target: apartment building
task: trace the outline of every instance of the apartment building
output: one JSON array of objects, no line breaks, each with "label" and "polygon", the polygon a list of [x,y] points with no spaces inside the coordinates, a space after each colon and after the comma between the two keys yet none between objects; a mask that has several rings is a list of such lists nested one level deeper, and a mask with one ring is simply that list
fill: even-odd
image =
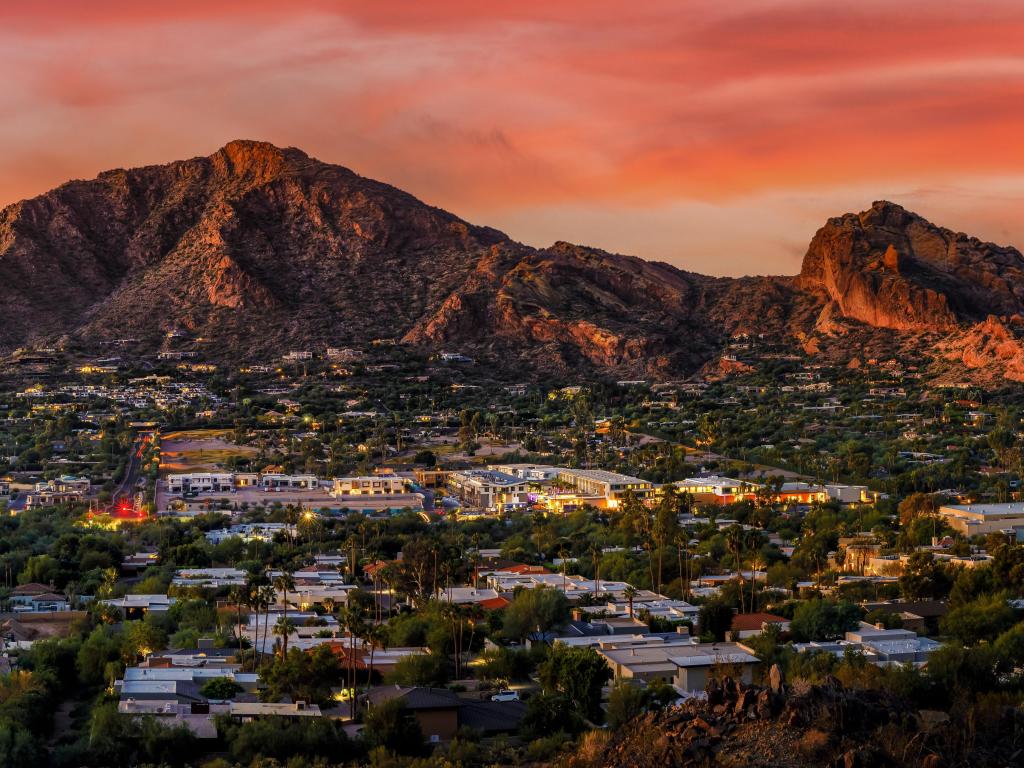
[{"label": "apartment building", "polygon": [[528,484],[526,480],[499,471],[487,469],[473,469],[450,473],[447,484],[466,506],[487,509],[503,509],[507,505],[515,505],[525,503],[527,499]]},{"label": "apartment building", "polygon": [[604,499],[606,507],[616,509],[630,492],[642,500],[652,495],[654,490],[653,483],[634,477],[604,470],[588,469],[560,469],[556,476],[557,481],[573,488],[582,496]]},{"label": "apartment building", "polygon": [[332,496],[396,495],[405,493],[408,479],[395,475],[385,475],[381,476],[353,476],[332,479]]}]

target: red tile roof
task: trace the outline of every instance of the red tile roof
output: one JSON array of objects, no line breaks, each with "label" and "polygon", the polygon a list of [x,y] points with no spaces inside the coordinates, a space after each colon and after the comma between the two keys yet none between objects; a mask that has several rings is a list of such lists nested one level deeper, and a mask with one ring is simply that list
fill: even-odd
[{"label": "red tile roof", "polygon": [[766,613],[751,613],[749,614],[739,614],[733,617],[731,628],[734,631],[741,631],[760,630],[764,624],[768,624],[787,623],[789,620],[783,617]]}]

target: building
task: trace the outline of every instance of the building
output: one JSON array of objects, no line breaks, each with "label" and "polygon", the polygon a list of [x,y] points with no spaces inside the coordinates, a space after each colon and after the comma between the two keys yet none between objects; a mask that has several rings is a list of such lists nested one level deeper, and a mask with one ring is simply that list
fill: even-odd
[{"label": "building", "polygon": [[660,636],[626,636],[602,643],[595,643],[587,641],[608,664],[616,679],[648,683],[658,681],[669,683],[677,676],[678,666],[671,659],[695,643],[688,635],[681,634],[667,638]]},{"label": "building", "polygon": [[562,468],[546,465],[521,463],[517,464],[491,465],[490,469],[502,472],[531,482],[540,483],[548,482],[557,477]]},{"label": "building", "polygon": [[369,709],[395,699],[401,700],[404,709],[410,712],[417,722],[424,736],[432,743],[446,742],[454,738],[460,728],[471,729],[482,733],[486,736],[516,732],[526,712],[526,705],[521,701],[499,702],[464,699],[445,688],[403,687],[397,685],[372,688],[363,699]]},{"label": "building", "polygon": [[472,469],[449,473],[448,484],[454,494],[460,498],[465,506],[493,510],[503,510],[509,506],[521,505],[527,502],[528,482],[522,479],[496,470],[484,469]]},{"label": "building", "polygon": [[775,627],[781,632],[787,632],[790,627],[790,621],[783,617],[766,613],[750,613],[746,614],[738,614],[733,617],[731,628],[732,638],[740,640],[760,635],[764,633],[768,627]]},{"label": "building", "polygon": [[36,613],[66,611],[70,610],[69,602],[64,595],[56,594],[53,587],[37,583],[28,583],[14,588],[9,599],[13,611],[17,613],[29,612]]},{"label": "building", "polygon": [[346,496],[379,495],[393,495],[405,493],[408,480],[397,475],[385,475],[381,476],[357,476],[337,478],[333,478],[331,495],[335,497]]},{"label": "building", "polygon": [[944,505],[939,508],[938,513],[950,527],[967,537],[982,536],[996,532],[1010,532],[1018,540],[1024,539],[1024,503],[1009,503],[976,504],[962,505]]},{"label": "building", "polygon": [[201,473],[173,474],[167,476],[167,488],[170,493],[179,493],[183,494],[200,493],[229,492],[234,488],[234,477],[232,473],[222,473],[200,472]]},{"label": "building", "polygon": [[709,476],[707,477],[689,478],[673,483],[679,491],[690,494],[697,503],[727,504],[742,501],[755,494],[757,485],[719,476]]},{"label": "building", "polygon": [[604,506],[610,509],[617,509],[629,493],[633,493],[641,501],[652,495],[654,490],[653,483],[634,477],[604,470],[580,469],[560,469],[557,474],[557,481],[568,485],[576,490],[580,495],[604,499]]},{"label": "building", "polygon": [[271,473],[273,474],[265,474],[260,477],[260,486],[266,489],[296,489],[309,490],[319,488],[319,479],[314,475],[290,475]]},{"label": "building", "polygon": [[738,643],[712,643],[678,647],[669,660],[678,668],[672,682],[678,690],[693,693],[703,691],[715,670],[719,669],[728,674],[734,679],[747,684],[751,683],[752,669],[760,660],[745,646]]}]

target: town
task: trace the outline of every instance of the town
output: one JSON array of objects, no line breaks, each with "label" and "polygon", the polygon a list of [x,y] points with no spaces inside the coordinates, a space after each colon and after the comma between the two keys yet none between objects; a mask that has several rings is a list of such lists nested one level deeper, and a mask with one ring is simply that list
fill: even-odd
[{"label": "town", "polygon": [[235,367],[205,359],[197,347],[149,360],[83,359],[58,349],[24,350],[13,357],[0,392],[3,529],[0,641],[5,739],[39,727],[50,736],[34,748],[58,765],[218,765],[303,756],[392,766],[431,756],[469,765],[553,760],[594,732],[608,735],[641,714],[704,698],[723,681],[765,685],[771,675],[888,691],[954,706],[959,697],[994,695],[1018,685],[1015,677],[978,670],[1019,668],[1024,589],[1024,503],[1020,498],[1024,411],[1016,390],[982,392],[968,384],[924,386],[910,361],[869,360],[857,371],[808,362],[743,336],[732,349],[743,372],[670,383],[611,381],[504,384],[483,361],[455,352],[429,356],[391,344],[291,353],[278,360]]}]

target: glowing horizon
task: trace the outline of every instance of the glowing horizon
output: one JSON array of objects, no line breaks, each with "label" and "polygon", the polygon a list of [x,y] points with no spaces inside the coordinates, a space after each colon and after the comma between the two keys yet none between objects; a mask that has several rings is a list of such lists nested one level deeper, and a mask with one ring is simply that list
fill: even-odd
[{"label": "glowing horizon", "polygon": [[375,4],[303,0],[285,5],[264,0],[184,1],[154,5],[108,0],[85,4],[66,0],[0,8],[0,60],[7,74],[6,114],[0,125],[0,206],[40,194],[72,178],[90,178],[109,168],[161,163],[210,153],[234,138],[260,139],[292,147],[409,191],[474,223],[494,226],[533,246],[564,240],[668,262],[708,274],[794,274],[810,237],[827,218],[888,198],[944,226],[1003,244],[1024,245],[1020,205],[1024,197],[1024,7],[1008,2],[901,3],[898,9],[874,0],[846,9],[827,2],[743,0],[729,4],[652,0],[627,8],[610,0],[574,0],[561,3],[394,0]]}]

